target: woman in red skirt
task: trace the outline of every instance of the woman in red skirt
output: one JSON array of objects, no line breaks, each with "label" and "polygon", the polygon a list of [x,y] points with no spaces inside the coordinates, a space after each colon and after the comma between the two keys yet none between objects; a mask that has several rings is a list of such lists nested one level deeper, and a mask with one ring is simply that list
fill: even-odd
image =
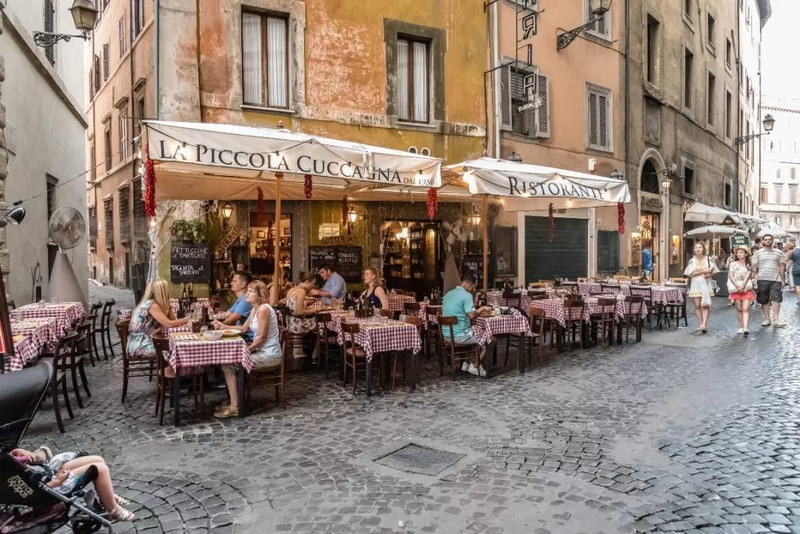
[{"label": "woman in red skirt", "polygon": [[736,303],[739,326],[738,334],[749,335],[748,329],[750,309],[752,303],[755,299],[755,295],[753,289],[753,269],[751,263],[751,253],[748,247],[742,246],[735,248],[733,252],[736,258],[736,261],[731,262],[729,269],[728,287],[731,300]]}]

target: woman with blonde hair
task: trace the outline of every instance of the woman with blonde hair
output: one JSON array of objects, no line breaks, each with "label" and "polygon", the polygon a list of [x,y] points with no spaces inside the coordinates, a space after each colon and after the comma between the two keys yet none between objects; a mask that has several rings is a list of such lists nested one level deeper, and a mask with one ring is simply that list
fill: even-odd
[{"label": "woman with blonde hair", "polygon": [[[280,330],[277,314],[273,307],[268,304],[269,294],[266,284],[259,280],[249,283],[246,294],[247,302],[252,305],[252,311],[242,326],[227,326],[218,322],[213,323],[215,328],[233,329],[251,333],[253,340],[248,348],[252,358],[254,369],[267,369],[281,366],[282,354],[280,340]],[[231,365],[222,366],[230,399],[228,403],[218,406],[214,417],[221,419],[239,416],[237,374],[238,370],[237,366]]]},{"label": "woman with blonde hair", "polygon": [[369,302],[373,308],[380,309],[388,309],[388,302],[385,290],[381,287],[377,270],[372,267],[368,267],[364,272],[363,278],[366,288],[360,297],[363,302]]},{"label": "woman with blonde hair", "polygon": [[152,357],[156,355],[152,340],[153,333],[161,327],[172,328],[184,325],[189,322],[189,318],[175,319],[170,302],[170,290],[169,283],[165,280],[159,279],[149,283],[145,291],[143,299],[133,311],[131,315],[127,346],[128,357]]}]

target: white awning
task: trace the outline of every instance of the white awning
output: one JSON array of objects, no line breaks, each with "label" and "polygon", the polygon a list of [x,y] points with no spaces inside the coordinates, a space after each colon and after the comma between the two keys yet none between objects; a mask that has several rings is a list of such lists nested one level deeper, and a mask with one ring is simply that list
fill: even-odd
[{"label": "white awning", "polygon": [[547,209],[551,203],[555,209],[581,208],[605,206],[630,202],[631,198],[627,182],[620,180],[568,170],[487,158],[475,159],[446,167],[447,171],[460,174],[473,195],[487,195],[506,198],[504,205],[506,210],[515,211]]},{"label": "white awning", "polygon": [[685,214],[684,220],[688,222],[702,222],[710,224],[721,224],[726,222],[732,222],[738,224],[742,222],[741,218],[734,212],[713,206],[709,206],[699,202],[695,202]]},{"label": "white awning", "polygon": [[158,179],[157,198],[192,199],[250,197],[261,179],[267,185],[278,171],[284,173],[285,198],[303,198],[304,174],[313,175],[314,199],[336,198],[353,193],[392,188],[394,196],[399,192],[424,194],[429,187],[441,187],[441,160],[408,152],[303,134],[286,130],[222,124],[155,121],[147,120],[144,124],[148,157],[154,161]]}]

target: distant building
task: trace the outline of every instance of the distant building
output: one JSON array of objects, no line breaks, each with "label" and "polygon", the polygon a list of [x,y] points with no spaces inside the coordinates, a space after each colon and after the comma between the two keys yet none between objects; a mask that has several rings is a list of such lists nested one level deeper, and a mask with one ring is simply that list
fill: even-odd
[{"label": "distant building", "polygon": [[763,114],[771,114],[775,120],[775,125],[771,135],[761,137],[762,155],[762,171],[759,198],[761,217],[775,223],[788,232],[791,238],[797,240],[800,235],[800,206],[798,192],[800,185],[800,108],[793,109],[764,105]]},{"label": "distant building", "polygon": [[[83,107],[86,76],[83,69],[83,41],[79,39],[59,43],[48,48],[40,48],[34,43],[33,33],[39,31],[77,34],[67,2],[17,0],[0,3],[0,148],[0,200],[8,204],[23,199],[27,215],[20,226],[0,229],[0,265],[4,274],[10,271],[6,290],[17,305],[48,297],[49,274],[58,249],[49,244],[48,219],[58,207],[70,206],[86,214],[85,135],[86,122]],[[87,295],[88,279],[84,261],[87,242],[85,238],[70,254],[82,291]]]}]

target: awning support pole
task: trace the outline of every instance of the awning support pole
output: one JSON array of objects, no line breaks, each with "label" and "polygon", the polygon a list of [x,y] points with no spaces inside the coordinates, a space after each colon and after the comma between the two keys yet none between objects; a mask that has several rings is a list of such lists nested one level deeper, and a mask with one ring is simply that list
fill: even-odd
[{"label": "awning support pole", "polygon": [[280,263],[281,210],[281,192],[282,176],[276,176],[275,218],[276,218],[274,229],[275,233],[274,242],[274,272],[273,281],[275,292],[274,290],[275,297],[279,300],[282,278],[282,269]]},{"label": "awning support pole", "polygon": [[483,227],[483,290],[484,292],[488,291],[488,227],[489,223],[488,216],[488,196],[483,194],[483,213],[482,215],[484,224]]}]

